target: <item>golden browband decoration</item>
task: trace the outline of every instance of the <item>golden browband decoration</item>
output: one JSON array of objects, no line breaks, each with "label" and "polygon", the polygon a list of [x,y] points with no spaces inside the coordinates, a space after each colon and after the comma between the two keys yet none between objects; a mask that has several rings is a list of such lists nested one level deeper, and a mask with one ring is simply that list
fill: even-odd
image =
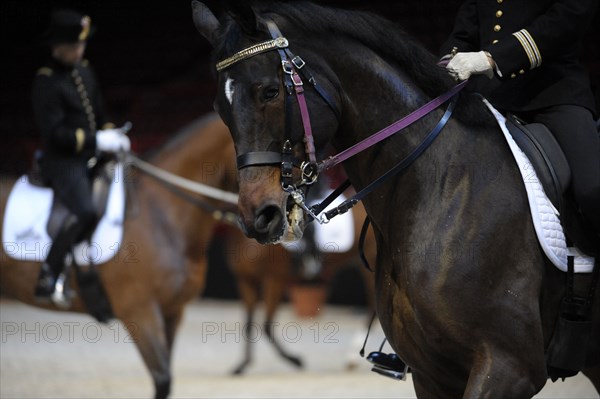
[{"label": "golden browband decoration", "polygon": [[240,51],[225,59],[217,63],[216,66],[217,71],[221,71],[233,65],[238,62],[262,53],[276,49],[287,48],[289,44],[285,37],[277,37],[277,38],[256,44]]}]

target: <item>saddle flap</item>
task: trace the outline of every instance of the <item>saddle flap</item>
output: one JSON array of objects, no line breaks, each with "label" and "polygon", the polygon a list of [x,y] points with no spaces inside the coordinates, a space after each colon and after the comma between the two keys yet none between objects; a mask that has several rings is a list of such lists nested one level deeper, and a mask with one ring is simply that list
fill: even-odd
[{"label": "saddle flap", "polygon": [[529,159],[547,195],[555,208],[560,209],[563,196],[570,183],[571,174],[568,162],[560,146],[552,134],[545,125],[538,123],[526,124],[514,115],[508,114],[506,120],[506,125],[514,140]]}]

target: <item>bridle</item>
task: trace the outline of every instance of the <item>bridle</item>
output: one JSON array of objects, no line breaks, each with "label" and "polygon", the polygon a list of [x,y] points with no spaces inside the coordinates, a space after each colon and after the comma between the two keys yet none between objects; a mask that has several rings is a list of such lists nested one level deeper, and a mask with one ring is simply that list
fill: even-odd
[{"label": "bridle", "polygon": [[[304,93],[303,83],[300,74],[304,75],[332,110],[339,121],[340,113],[332,98],[317,82],[304,61],[289,50],[289,43],[273,21],[267,19],[266,23],[272,39],[248,47],[217,63],[216,67],[219,72],[239,62],[260,54],[271,51],[277,51],[281,60],[287,96],[285,102],[285,120],[286,139],[281,152],[268,151],[248,152],[237,157],[238,170],[252,166],[281,164],[281,188],[290,194],[295,202],[313,219],[321,223],[328,223],[331,218],[348,211],[368,194],[388,179],[406,169],[435,139],[445,126],[452,114],[458,98],[457,94],[465,87],[468,81],[464,81],[401,119],[343,151],[320,162],[316,160],[314,141]],[[314,184],[320,172],[330,168],[402,130],[450,100],[449,105],[437,124],[417,147],[407,156],[391,169],[350,198],[335,208],[322,214],[323,210],[350,185],[350,181],[345,182],[322,202],[309,207],[305,201],[305,197],[299,186]],[[304,146],[308,162],[304,161],[300,164],[301,180],[297,185],[293,183],[292,172],[294,165],[290,135],[290,102],[294,93],[300,110],[304,131]]]},{"label": "bridle", "polygon": [[[340,114],[338,108],[330,95],[319,85],[303,59],[299,56],[293,54],[289,49],[289,42],[281,33],[273,21],[267,20],[266,23],[272,39],[254,45],[240,51],[216,64],[216,68],[218,72],[226,69],[239,62],[259,54],[271,51],[277,51],[279,55],[283,72],[283,83],[286,90],[285,109],[285,133],[286,137],[281,152],[267,151],[248,152],[237,157],[237,168],[241,169],[251,166],[281,164],[281,184],[283,189],[289,192],[296,191],[300,186],[313,184],[317,180],[319,171],[317,162],[310,118],[304,92],[304,84],[301,75],[306,79],[332,110],[339,120]],[[293,167],[299,165],[292,157],[292,144],[289,138],[291,127],[290,118],[292,97],[295,95],[300,112],[304,133],[304,147],[306,159],[300,163],[301,179],[299,183],[294,184],[292,175]]]}]

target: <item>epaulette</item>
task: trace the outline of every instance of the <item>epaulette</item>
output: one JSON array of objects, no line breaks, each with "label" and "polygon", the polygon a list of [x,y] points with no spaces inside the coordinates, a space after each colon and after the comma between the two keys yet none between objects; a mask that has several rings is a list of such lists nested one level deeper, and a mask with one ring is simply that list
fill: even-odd
[{"label": "epaulette", "polygon": [[80,64],[83,67],[87,68],[89,65],[89,61],[87,59],[83,59]]},{"label": "epaulette", "polygon": [[47,67],[42,67],[38,69],[37,74],[38,75],[50,76],[53,74],[53,70],[51,68]]}]

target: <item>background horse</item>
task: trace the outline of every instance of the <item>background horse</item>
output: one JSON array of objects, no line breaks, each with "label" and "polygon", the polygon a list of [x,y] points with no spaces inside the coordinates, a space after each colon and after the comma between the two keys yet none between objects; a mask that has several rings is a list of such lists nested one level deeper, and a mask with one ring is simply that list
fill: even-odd
[{"label": "background horse", "polygon": [[[544,256],[535,234],[521,177],[499,128],[479,99],[463,95],[442,134],[412,165],[367,196],[363,202],[375,229],[378,250],[375,279],[377,312],[384,332],[395,351],[411,366],[417,396],[433,398],[463,397],[530,398],[547,383],[545,349],[550,341],[565,288],[563,275]],[[231,130],[238,156],[268,151],[288,154],[283,142],[290,139],[294,157],[304,160],[310,153],[303,143],[303,121],[292,89],[282,86],[291,64],[284,73],[281,68],[281,55],[285,49],[272,42],[230,58],[235,53],[279,36],[269,31],[264,21],[273,21],[289,42],[289,59],[299,55],[305,63],[295,61],[312,75],[325,97],[304,79],[304,97],[309,111],[317,156],[322,160],[330,142],[337,151],[343,150],[406,115],[452,87],[454,83],[433,56],[390,21],[367,13],[331,9],[304,2],[273,3],[252,9],[241,5],[219,21],[202,3],[193,2],[195,26],[215,48],[215,59],[233,61],[218,73],[217,109]],[[248,234],[265,244],[296,236],[303,223],[297,219],[296,204],[280,186],[280,166],[262,163],[239,169],[239,211]],[[348,159],[343,166],[358,191],[387,171],[410,153],[439,121],[444,111],[437,109],[399,134]],[[585,372],[600,391],[600,341],[592,338]],[[600,308],[597,294],[593,305],[594,323],[591,337],[600,336]]]},{"label": "background horse", "polygon": [[[196,205],[195,200],[201,200],[217,209],[227,209],[223,203],[194,196],[181,196],[153,178],[131,168],[125,177],[132,186],[121,251],[110,261],[97,267],[114,314],[129,331],[153,379],[156,397],[167,397],[171,384],[171,354],[176,333],[186,304],[200,295],[205,284],[208,250],[216,226],[226,227],[227,234],[226,251],[238,282],[240,294],[248,313],[246,329],[250,327],[255,307],[260,298],[259,289],[264,295],[266,316],[265,325],[272,322],[289,284],[292,272],[290,253],[281,246],[264,247],[245,237],[237,227],[226,225],[214,218],[211,212]],[[149,162],[153,165],[181,177],[232,192],[237,191],[234,151],[229,131],[217,115],[208,115],[192,123],[150,157]],[[34,302],[33,291],[40,267],[40,263],[16,261],[3,252],[0,255],[0,292],[28,304],[54,310],[63,310],[51,305],[40,305]],[[329,275],[357,255],[356,247],[350,252],[326,255],[323,261]],[[4,215],[7,198],[15,178],[2,178],[1,183],[0,213]],[[299,365],[299,359],[286,353],[273,336],[269,339],[283,357]],[[77,295],[68,311],[87,313],[84,304]],[[373,263],[374,257],[374,238],[368,236],[364,251]],[[240,373],[251,360],[251,343],[247,341],[244,361],[237,369]],[[363,223],[365,211],[358,208],[355,214],[355,223]],[[77,282],[72,272],[71,284],[78,293]],[[367,276],[366,283],[372,285],[372,276]],[[252,256],[242,256],[251,252]]]},{"label": "background horse", "polygon": [[[173,192],[149,176],[137,173],[127,175],[127,184],[131,184],[133,194],[129,200],[130,209],[125,220],[121,251],[110,261],[97,267],[111,304],[114,316],[124,324],[133,339],[154,382],[156,398],[168,397],[171,383],[171,354],[176,333],[186,303],[199,296],[204,286],[207,264],[206,253],[217,221],[211,214]],[[211,115],[192,125],[158,151],[150,160],[152,164],[177,175],[223,189],[236,189],[231,142],[227,128],[217,116]],[[2,252],[0,266],[0,287],[2,293],[35,306],[33,291],[40,267],[40,263],[18,262]],[[1,211],[4,216],[7,197],[14,181],[2,179]],[[87,312],[78,294],[68,311]],[[222,207],[221,202],[204,199],[216,207]],[[71,284],[78,291],[74,277]],[[53,305],[41,307],[57,310]]]}]

